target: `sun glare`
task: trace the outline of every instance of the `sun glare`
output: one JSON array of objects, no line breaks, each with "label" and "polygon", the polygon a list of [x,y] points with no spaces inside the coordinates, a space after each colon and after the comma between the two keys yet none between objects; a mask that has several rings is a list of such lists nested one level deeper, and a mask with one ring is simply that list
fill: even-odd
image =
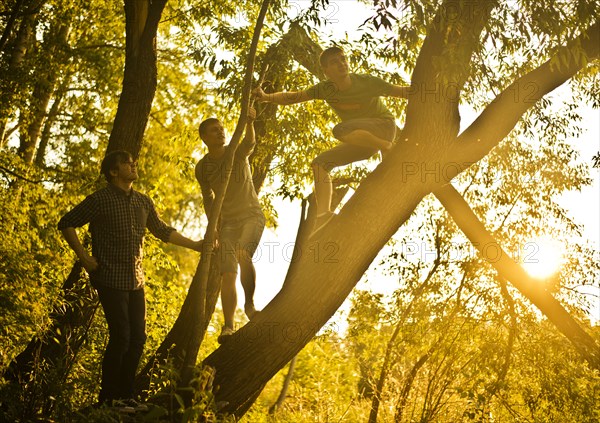
[{"label": "sun glare", "polygon": [[545,237],[541,237],[530,241],[526,244],[523,252],[522,261],[523,266],[529,275],[536,278],[544,279],[552,276],[558,272],[563,263],[564,258],[563,253],[564,246],[559,242],[551,238]]}]

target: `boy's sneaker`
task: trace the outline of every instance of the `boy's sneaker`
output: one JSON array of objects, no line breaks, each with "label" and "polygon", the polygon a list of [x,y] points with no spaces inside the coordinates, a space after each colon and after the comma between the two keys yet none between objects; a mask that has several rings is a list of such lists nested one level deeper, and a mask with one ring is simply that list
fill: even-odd
[{"label": "boy's sneaker", "polygon": [[227,326],[223,326],[221,333],[219,336],[217,340],[219,344],[222,344],[228,341],[230,337],[234,334],[234,332],[233,328]]},{"label": "boy's sneaker", "polygon": [[150,409],[149,408],[146,404],[141,403],[132,398],[128,398],[128,399],[119,400],[127,406],[133,408],[135,412],[146,412]]},{"label": "boy's sneaker", "polygon": [[389,142],[390,146],[388,149],[382,149],[380,150],[381,156],[381,160],[383,160],[388,154],[391,150],[394,145],[394,143],[393,142]]}]

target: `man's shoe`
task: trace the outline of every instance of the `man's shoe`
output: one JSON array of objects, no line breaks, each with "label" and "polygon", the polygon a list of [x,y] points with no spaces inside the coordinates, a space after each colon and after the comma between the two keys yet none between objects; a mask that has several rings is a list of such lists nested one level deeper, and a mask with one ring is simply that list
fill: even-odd
[{"label": "man's shoe", "polygon": [[119,400],[127,406],[133,408],[135,412],[146,412],[150,409],[149,408],[146,404],[141,403],[132,398],[128,398],[128,399]]},{"label": "man's shoe", "polygon": [[124,401],[126,400],[113,400],[108,403],[109,408],[118,412],[128,414],[133,414],[136,412],[135,408],[129,405]]},{"label": "man's shoe", "polygon": [[227,326],[223,326],[221,333],[218,338],[217,340],[219,344],[222,344],[228,341],[230,337],[234,334],[234,329]]}]

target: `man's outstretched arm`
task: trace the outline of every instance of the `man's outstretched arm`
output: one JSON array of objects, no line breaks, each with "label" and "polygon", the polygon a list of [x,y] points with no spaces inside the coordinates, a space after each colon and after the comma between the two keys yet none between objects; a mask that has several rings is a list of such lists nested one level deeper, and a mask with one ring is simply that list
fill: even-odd
[{"label": "man's outstretched arm", "polygon": [[175,230],[170,233],[168,241],[169,243],[186,248],[201,252],[203,244],[203,240],[195,241],[188,238],[184,236]]},{"label": "man's outstretched arm", "polygon": [[386,95],[389,96],[401,98],[408,98],[408,97],[410,90],[410,86],[405,86],[393,85],[391,91]]}]

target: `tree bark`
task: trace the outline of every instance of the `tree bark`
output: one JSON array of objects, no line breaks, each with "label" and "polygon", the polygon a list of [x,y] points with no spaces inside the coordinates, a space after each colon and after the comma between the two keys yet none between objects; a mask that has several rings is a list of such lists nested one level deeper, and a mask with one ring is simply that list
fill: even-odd
[{"label": "tree bark", "polygon": [[138,157],[157,85],[157,66],[156,37],[158,25],[167,0],[125,0],[126,32],[126,53],[124,75],[122,89],[112,130],[108,142],[107,153],[116,150],[128,150],[134,157]]},{"label": "tree bark", "polygon": [[[411,140],[394,148],[385,159],[361,184],[354,195],[344,207],[316,237],[309,240],[308,251],[321,252],[318,257],[303,254],[298,260],[298,272],[288,273],[285,286],[265,309],[252,321],[234,334],[230,342],[222,346],[205,359],[205,364],[216,368],[215,389],[216,400],[228,403],[223,411],[239,417],[245,413],[266,382],[302,348],[339,308],[376,255],[386,242],[409,217],[422,198],[486,155],[507,134],[493,129],[498,119],[507,121],[502,115],[486,113],[495,124],[480,126],[481,120],[474,127],[467,130],[470,136],[448,137],[456,131],[456,116],[452,110],[454,103],[438,103],[421,99],[413,93],[409,98],[409,107],[421,112],[408,115],[402,138]],[[420,75],[415,68],[411,85],[432,84],[443,79],[449,68],[443,62],[436,75]],[[470,140],[469,147],[477,142],[472,138],[476,128],[494,134],[486,137],[485,147],[468,148],[465,141]],[[465,46],[478,38],[477,32],[482,25],[475,21],[471,26],[463,27],[458,35],[469,33]],[[585,64],[579,63],[571,66],[568,72],[562,72],[558,79],[566,80]],[[545,85],[540,97],[559,85],[555,77],[554,83]],[[463,74],[453,77],[454,85],[460,87]],[[549,72],[555,76],[556,69],[545,67],[541,73]],[[433,55],[432,49],[424,49],[420,55]],[[587,43],[588,56],[596,48]],[[532,103],[521,107],[520,117]],[[440,117],[440,122],[429,119],[433,115]],[[498,102],[489,106],[497,110]],[[361,226],[361,230],[356,230],[357,221]],[[597,31],[595,24],[589,31]],[[512,119],[513,127],[519,119]],[[427,107],[417,103],[426,103]]]}]

